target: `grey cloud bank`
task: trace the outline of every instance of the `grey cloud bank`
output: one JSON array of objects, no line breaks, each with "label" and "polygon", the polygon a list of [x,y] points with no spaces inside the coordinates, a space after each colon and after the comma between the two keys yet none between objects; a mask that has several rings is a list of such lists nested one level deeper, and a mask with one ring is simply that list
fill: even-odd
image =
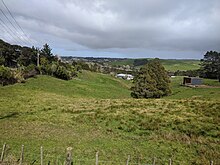
[{"label": "grey cloud bank", "polygon": [[[205,51],[212,50],[220,51],[220,0],[184,0],[180,1],[174,0],[139,0],[135,1],[125,0],[49,0],[27,0],[5,0],[5,2],[18,22],[29,35],[32,40],[39,46],[46,42],[50,44],[56,53],[63,55],[98,56],[121,57],[150,57],[173,58],[202,58]],[[1,28],[1,38],[5,39],[10,42],[16,42],[7,38],[7,32]],[[0,2],[0,8],[6,13],[8,12]],[[4,18],[1,12],[0,17]]]}]

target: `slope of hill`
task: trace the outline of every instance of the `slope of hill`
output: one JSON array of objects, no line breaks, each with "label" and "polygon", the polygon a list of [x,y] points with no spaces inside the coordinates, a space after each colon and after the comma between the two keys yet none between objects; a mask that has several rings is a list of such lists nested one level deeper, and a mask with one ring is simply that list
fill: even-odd
[{"label": "slope of hill", "polygon": [[[161,59],[161,63],[162,63],[166,70],[171,71],[183,70],[181,71],[190,70],[195,70],[200,68],[199,63],[200,65],[200,61],[198,60],[186,60],[182,59],[182,60],[177,59],[179,60],[173,59]],[[128,65],[132,66],[134,62],[134,59],[123,59],[125,60],[120,60],[109,63],[112,65],[117,65],[121,66],[124,65]],[[141,67],[140,65],[139,67]]]},{"label": "slope of hill", "polygon": [[2,88],[2,93],[0,94],[6,94],[8,93],[7,89],[11,89],[14,91],[12,92],[22,93],[24,89],[25,91],[29,89],[29,92],[43,92],[56,94],[60,95],[67,96],[74,98],[104,98],[102,99],[109,98],[125,98],[130,97],[130,93],[129,89],[131,85],[132,84],[128,81],[122,80],[123,79],[118,79],[109,75],[98,73],[83,71],[81,72],[77,78],[74,79],[69,81],[57,79],[53,77],[43,75],[36,78],[32,78],[25,83],[23,84],[18,84],[8,87]]},{"label": "slope of hill", "polygon": [[180,60],[168,59],[164,60],[166,59],[161,59],[161,63],[162,63],[166,70],[170,71],[185,70],[183,71],[188,70],[195,70],[200,68],[199,63],[200,65],[200,61],[198,60]]},{"label": "slope of hill", "polygon": [[[220,151],[219,142],[220,144],[219,129],[219,117],[220,101],[219,97],[212,98],[210,93],[208,101],[206,96],[202,97],[187,97],[187,93],[182,94],[177,93],[170,97],[179,99],[158,99],[138,100],[129,98],[130,94],[129,89],[131,83],[106,75],[89,72],[83,72],[77,79],[69,81],[65,81],[46,76],[40,76],[36,78],[29,79],[26,84],[17,84],[8,86],[0,87],[0,145],[6,142],[10,148],[6,154],[5,159],[12,159],[17,160],[20,154],[20,148],[23,143],[25,146],[24,160],[29,164],[35,160],[38,165],[40,158],[39,152],[40,146],[44,146],[45,162],[58,160],[63,163],[65,154],[65,149],[70,146],[73,147],[74,156],[74,163],[80,164],[79,159],[81,160],[81,164],[94,164],[95,153],[99,150],[99,159],[103,161],[113,161],[112,164],[125,164],[128,155],[131,155],[131,163],[145,163],[152,164],[152,157],[157,157],[157,164],[164,164],[168,162],[169,158],[172,158],[176,164],[208,164],[211,159],[215,164],[219,164]],[[173,80],[173,85],[177,91],[180,78]],[[210,89],[200,91],[203,96]],[[216,93],[218,96],[219,89],[215,89]],[[189,88],[189,90],[194,91],[194,89]]]}]

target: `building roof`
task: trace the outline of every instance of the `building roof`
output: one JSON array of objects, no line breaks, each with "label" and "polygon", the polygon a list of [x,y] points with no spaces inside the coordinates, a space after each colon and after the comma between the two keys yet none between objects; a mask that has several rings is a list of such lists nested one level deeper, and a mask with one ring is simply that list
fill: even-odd
[{"label": "building roof", "polygon": [[201,79],[203,78],[195,77],[184,77],[184,78],[197,79]]}]

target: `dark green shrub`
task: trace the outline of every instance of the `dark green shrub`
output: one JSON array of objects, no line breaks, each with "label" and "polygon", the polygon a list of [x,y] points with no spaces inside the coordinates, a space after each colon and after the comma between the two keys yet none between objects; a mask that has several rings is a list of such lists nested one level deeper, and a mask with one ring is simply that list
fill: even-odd
[{"label": "dark green shrub", "polygon": [[0,66],[0,83],[3,85],[13,84],[17,82],[16,78],[15,78],[13,73],[10,68],[2,66]]},{"label": "dark green shrub", "polygon": [[23,75],[24,79],[25,79],[29,78],[34,77],[40,73],[36,66],[32,64],[28,66],[23,69]]},{"label": "dark green shrub", "polygon": [[155,59],[150,61],[144,66],[143,66],[135,77],[134,80],[134,86],[130,89],[132,90],[131,95],[132,97],[137,98],[158,98],[169,95],[171,92],[170,85],[170,81],[168,75],[166,71],[160,62],[159,59]]},{"label": "dark green shrub", "polygon": [[54,74],[55,77],[66,80],[70,80],[71,78],[71,72],[68,70],[63,66],[58,66],[58,67],[55,73]]}]

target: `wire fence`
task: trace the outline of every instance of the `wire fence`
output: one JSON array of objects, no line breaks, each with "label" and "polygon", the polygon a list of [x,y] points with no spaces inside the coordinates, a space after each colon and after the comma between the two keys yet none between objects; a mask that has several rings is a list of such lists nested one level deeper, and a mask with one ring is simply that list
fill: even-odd
[{"label": "wire fence", "polygon": [[[145,158],[131,157],[131,155],[128,155],[126,159],[124,158],[119,159],[121,160],[110,160],[110,158],[109,158],[105,160],[100,158],[99,152],[94,153],[94,158],[81,157],[79,158],[74,155],[72,155],[72,148],[68,147],[66,151],[66,154],[62,155],[54,156],[49,155],[46,153],[44,153],[43,147],[40,147],[40,151],[38,155],[32,155],[27,150],[25,154],[24,153],[24,145],[21,146],[21,149],[19,154],[17,153],[13,153],[11,149],[7,150],[8,149],[6,144],[4,144],[1,150],[0,165],[33,165],[37,164],[44,165],[161,165],[159,164],[167,165],[178,164],[180,163],[176,163],[171,158],[169,159],[152,157],[154,158]],[[205,163],[204,161],[204,164],[215,165],[213,160],[210,160],[212,161]],[[32,160],[27,161],[24,156],[32,157]],[[218,164],[218,160],[216,163],[215,164]]]}]

